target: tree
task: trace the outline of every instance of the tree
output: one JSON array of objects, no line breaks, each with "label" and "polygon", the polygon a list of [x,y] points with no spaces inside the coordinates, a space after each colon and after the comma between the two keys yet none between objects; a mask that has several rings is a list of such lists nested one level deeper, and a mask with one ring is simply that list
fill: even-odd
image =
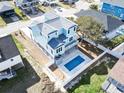
[{"label": "tree", "polygon": [[94,4],[91,4],[90,7],[91,9],[98,10],[98,5]]},{"label": "tree", "polygon": [[82,37],[88,38],[92,40],[97,44],[98,42],[102,41],[103,33],[104,29],[103,25],[99,23],[95,20],[92,19],[92,17],[86,16],[83,16],[79,17],[76,21],[76,22],[79,26],[80,31],[82,35]]}]

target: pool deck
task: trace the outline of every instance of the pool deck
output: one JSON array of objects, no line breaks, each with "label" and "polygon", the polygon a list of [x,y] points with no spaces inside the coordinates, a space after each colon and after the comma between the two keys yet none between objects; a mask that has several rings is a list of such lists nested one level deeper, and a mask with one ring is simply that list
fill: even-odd
[{"label": "pool deck", "polygon": [[[80,51],[77,49],[74,51],[72,51],[74,52],[69,55],[68,56],[68,57],[63,59],[63,62],[59,65],[58,66],[65,75],[67,80],[67,77],[69,79],[70,78],[78,71],[84,66],[86,66],[84,65],[91,61],[92,60]],[[78,56],[80,56],[85,60],[83,62],[70,71],[64,66],[66,64],[72,60],[76,57]],[[72,54],[73,54],[73,55],[72,56]]]}]

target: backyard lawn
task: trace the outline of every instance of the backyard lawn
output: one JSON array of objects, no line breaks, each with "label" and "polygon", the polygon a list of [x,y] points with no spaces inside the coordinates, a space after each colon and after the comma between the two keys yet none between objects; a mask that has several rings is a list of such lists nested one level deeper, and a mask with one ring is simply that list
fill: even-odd
[{"label": "backyard lawn", "polygon": [[[102,84],[105,80],[110,70],[117,61],[117,59],[107,54],[108,55],[106,55],[98,61],[102,62],[100,65],[95,67],[89,71],[88,72],[86,75],[82,75],[82,78],[79,83],[75,85],[72,89],[68,90],[69,92],[70,93],[103,93],[102,89],[101,91],[101,86]],[[107,63],[108,62],[110,63]]]},{"label": "backyard lawn", "polygon": [[43,12],[48,12],[52,10],[52,8],[48,7],[46,7],[41,5],[37,7]]},{"label": "backyard lawn", "polygon": [[119,35],[121,36],[118,36],[109,41],[104,44],[104,46],[109,48],[112,49],[116,47],[123,42],[124,42],[124,35]]},{"label": "backyard lawn", "polygon": [[58,2],[58,6],[62,7],[66,9],[70,9],[72,7],[68,4],[64,4],[63,2]]},{"label": "backyard lawn", "polygon": [[23,53],[24,51],[24,47],[13,35],[13,39],[16,44],[17,48],[19,49],[20,53]]},{"label": "backyard lawn", "polygon": [[0,17],[0,27],[7,25],[6,24],[4,20],[3,21],[2,17]]},{"label": "backyard lawn", "polygon": [[21,10],[17,7],[15,7],[15,11],[18,16],[23,20],[28,20],[27,16],[21,11],[23,10]]}]

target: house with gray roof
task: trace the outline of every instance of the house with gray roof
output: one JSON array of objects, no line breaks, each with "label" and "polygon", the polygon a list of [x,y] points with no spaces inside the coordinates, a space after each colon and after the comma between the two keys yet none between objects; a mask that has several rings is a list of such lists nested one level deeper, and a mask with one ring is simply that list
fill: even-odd
[{"label": "house with gray roof", "polygon": [[0,16],[9,16],[14,14],[14,8],[10,3],[9,1],[1,1],[0,4]]},{"label": "house with gray roof", "polygon": [[109,74],[108,77],[104,83],[103,82],[102,88],[105,92],[106,93],[124,93],[124,69],[123,71],[124,67],[124,57],[120,58],[119,60],[112,69]]},{"label": "house with gray roof", "polygon": [[9,79],[16,75],[15,70],[19,69],[20,67],[24,66],[24,65],[21,58],[20,54],[13,40],[11,35],[10,35],[0,38],[0,80],[5,79]]},{"label": "house with gray roof", "polygon": [[15,5],[24,11],[25,13],[30,14],[37,14],[38,12],[37,5],[38,7],[39,1],[40,0],[14,0]]},{"label": "house with gray roof", "polygon": [[[105,29],[106,36],[111,39],[118,35],[118,31],[119,29],[124,27],[123,24],[124,26],[124,22],[112,16],[106,14],[99,11],[93,10],[85,10],[87,11],[82,10],[81,11],[75,14],[75,16],[79,17],[83,16],[87,16],[91,17],[99,23],[103,25]],[[122,32],[121,30],[120,32]]]}]

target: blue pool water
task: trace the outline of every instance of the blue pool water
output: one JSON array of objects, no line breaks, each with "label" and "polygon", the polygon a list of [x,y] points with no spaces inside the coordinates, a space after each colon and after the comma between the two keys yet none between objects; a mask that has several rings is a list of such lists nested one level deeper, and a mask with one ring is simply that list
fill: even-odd
[{"label": "blue pool water", "polygon": [[66,64],[64,65],[70,72],[72,70],[83,62],[84,62],[84,59],[80,56],[78,56],[76,57]]}]

